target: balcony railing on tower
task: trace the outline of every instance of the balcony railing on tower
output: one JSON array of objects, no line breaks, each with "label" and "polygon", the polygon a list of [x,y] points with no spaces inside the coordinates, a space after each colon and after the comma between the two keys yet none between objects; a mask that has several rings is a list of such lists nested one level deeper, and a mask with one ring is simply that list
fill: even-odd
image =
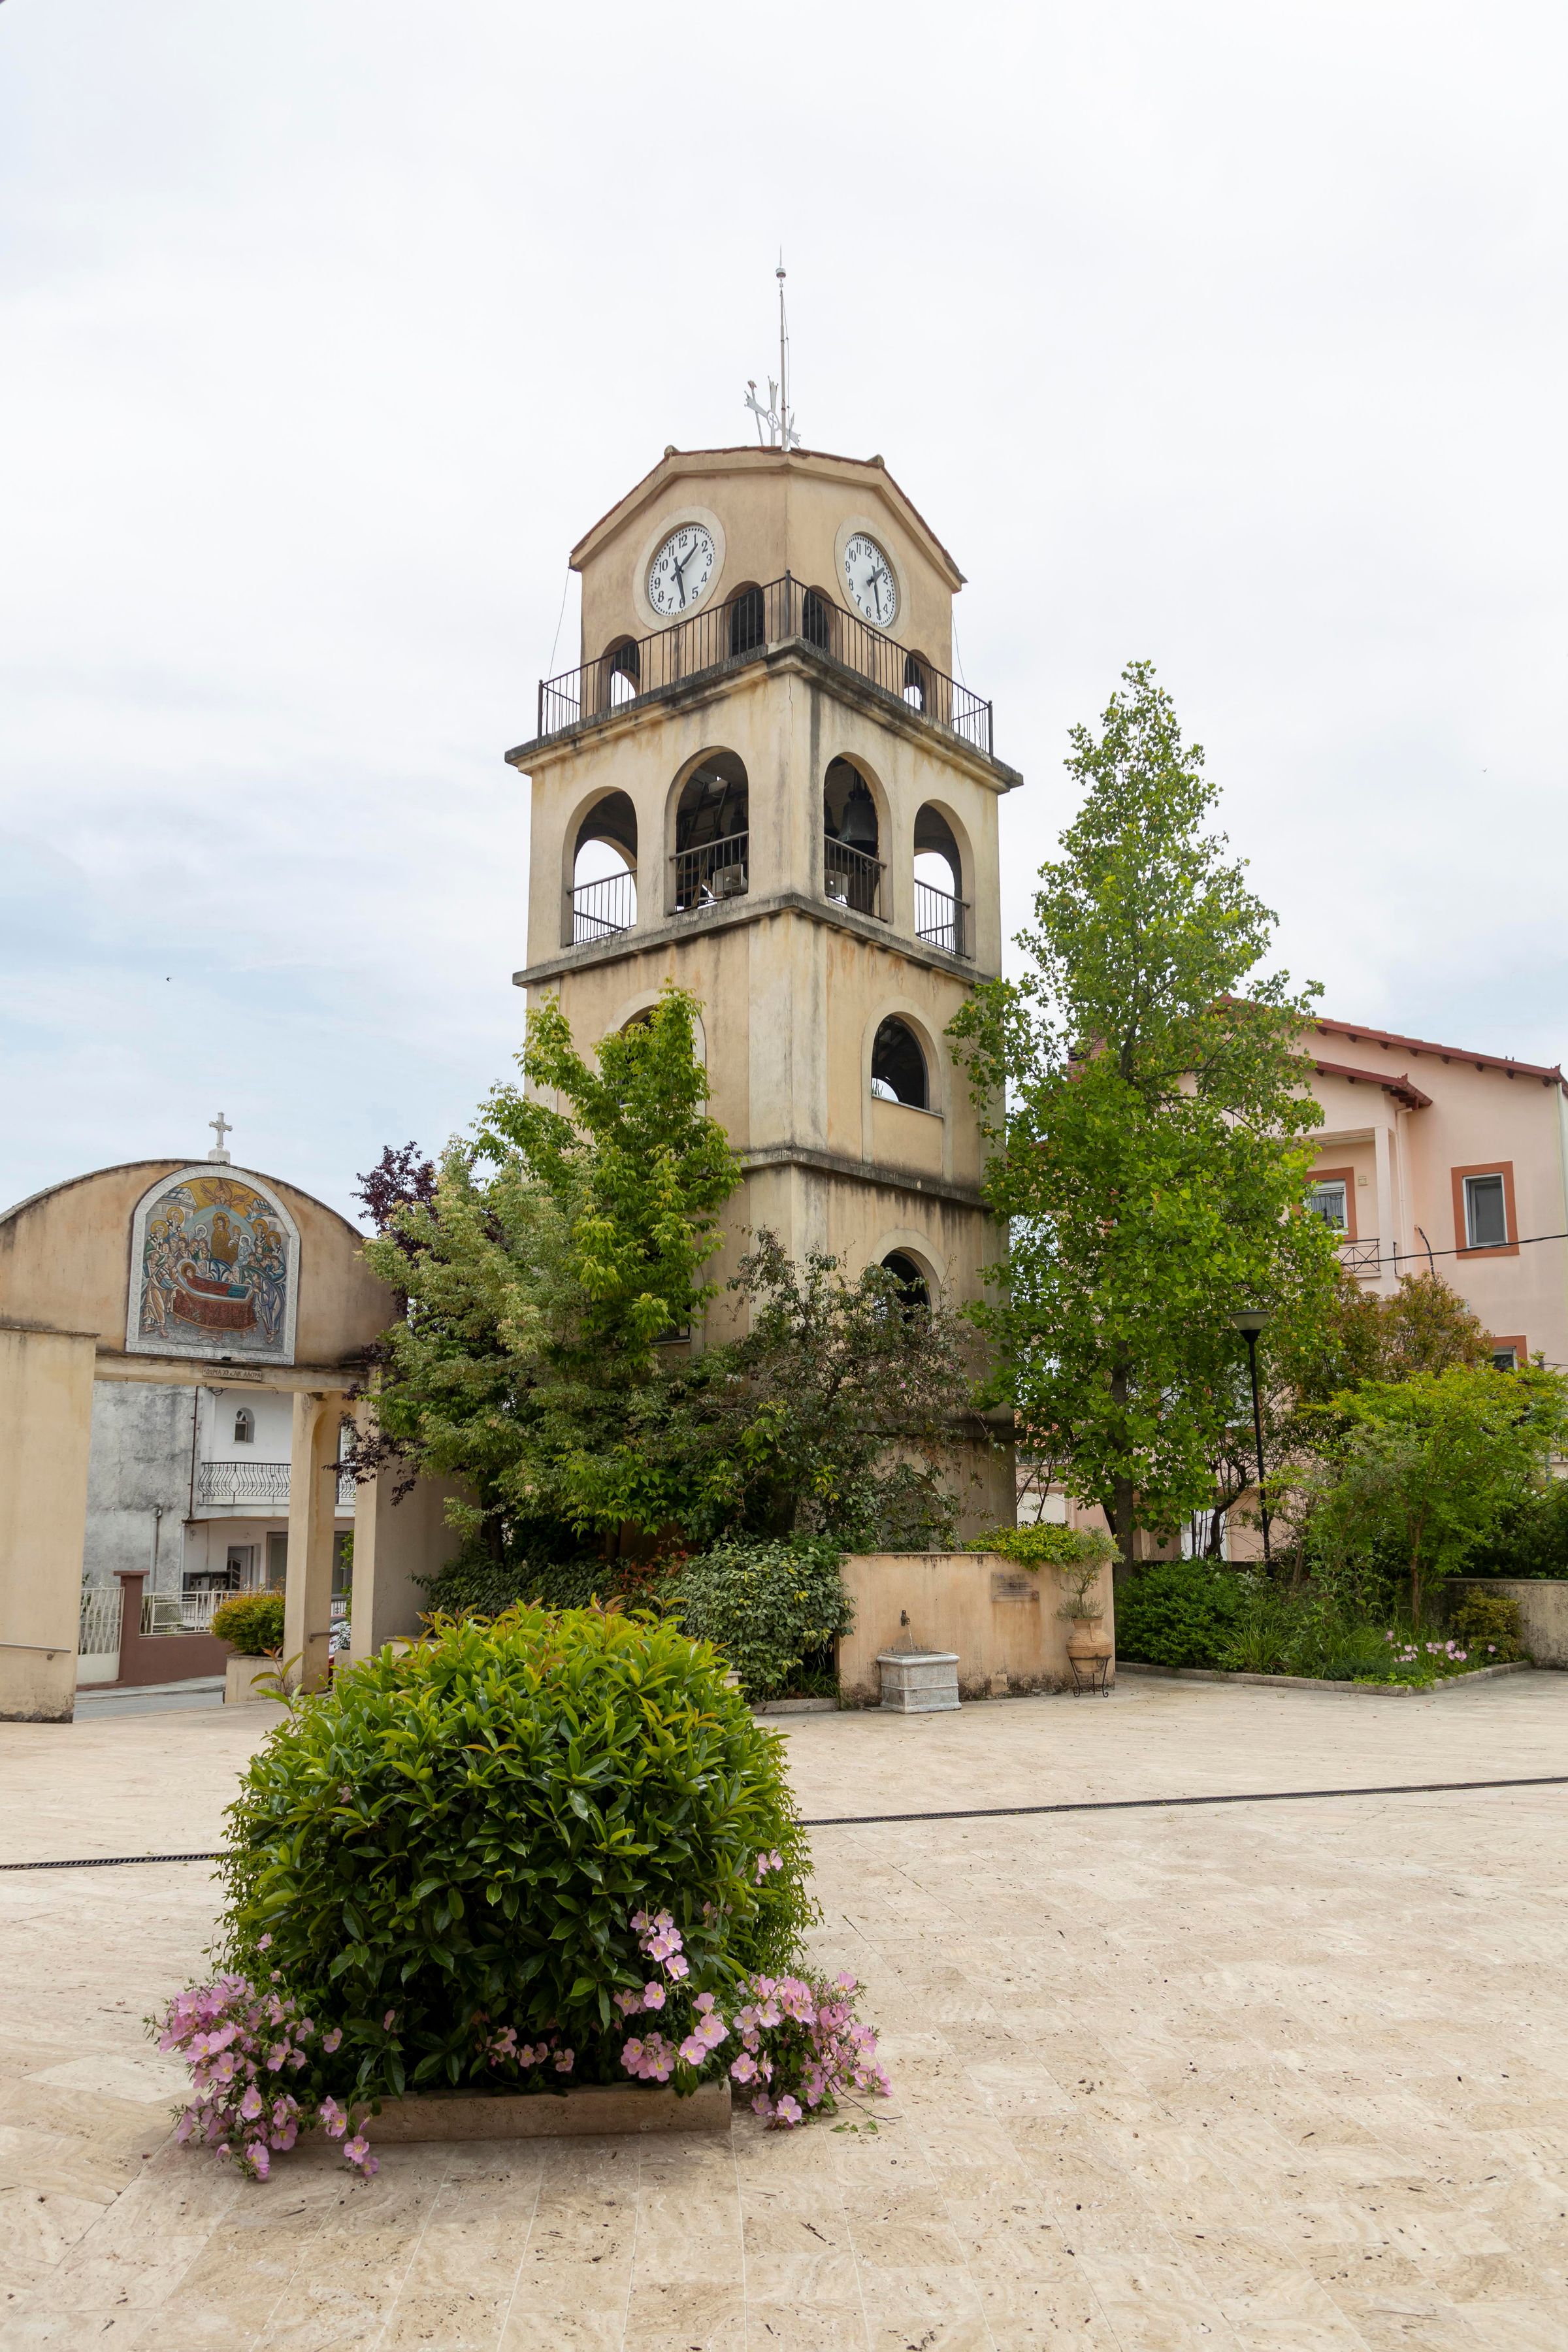
[{"label": "balcony railing on tower", "polygon": [[914,884],[915,930],[919,939],[962,958],[969,955],[965,925],[966,903],[952,894],[917,879]]},{"label": "balcony railing on tower", "polygon": [[635,874],[629,870],[577,886],[567,892],[572,912],[572,943],[575,945],[619,934],[634,927],[637,910]]},{"label": "balcony railing on tower", "polygon": [[864,915],[887,920],[883,895],[885,868],[882,861],[826,834],[824,844],[825,894],[829,900]]},{"label": "balcony railing on tower", "polygon": [[625,641],[595,659],[539,685],[538,738],[544,740],[590,719],[658,698],[681,685],[762,658],[769,650],[792,640],[805,643],[822,657],[989,757],[993,751],[992,705],[905,646],[788,574],[760,588],[752,588],[643,639]]},{"label": "balcony railing on tower", "polygon": [[748,894],[749,833],[741,832],[701,845],[675,853],[672,858],[675,913],[689,912]]}]

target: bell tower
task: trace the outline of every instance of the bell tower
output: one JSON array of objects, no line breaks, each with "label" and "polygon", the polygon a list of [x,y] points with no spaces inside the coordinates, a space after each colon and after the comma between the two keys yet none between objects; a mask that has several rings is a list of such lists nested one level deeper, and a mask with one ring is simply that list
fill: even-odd
[{"label": "bell tower", "polygon": [[[997,802],[1023,780],[994,755],[991,706],[952,677],[952,602],[963,575],[883,465],[799,449],[746,447],[683,453],[673,450],[584,536],[570,557],[582,580],[583,641],[578,667],[540,685],[536,736],[506,755],[532,782],[527,966],[513,976],[535,1003],[554,994],[583,1048],[635,1017],[671,979],[699,1000],[712,1105],[747,1170],[719,1275],[733,1270],[749,1230],[769,1225],[791,1254],[830,1250],[851,1274],[879,1261],[951,1305],[976,1297],[999,1242],[981,1205],[979,1125],[944,1030],[975,983],[1001,970]],[[983,1512],[1012,1517],[1011,1473],[995,1466]]]}]

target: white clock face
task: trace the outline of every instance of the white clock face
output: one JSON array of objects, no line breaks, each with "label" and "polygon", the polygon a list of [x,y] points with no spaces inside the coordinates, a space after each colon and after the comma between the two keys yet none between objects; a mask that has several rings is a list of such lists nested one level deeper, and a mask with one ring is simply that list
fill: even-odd
[{"label": "white clock face", "polygon": [[897,615],[900,602],[891,567],[882,549],[865,533],[858,533],[851,537],[844,551],[842,572],[851,601],[867,620],[881,629],[890,626]]},{"label": "white clock face", "polygon": [[682,525],[664,541],[653,558],[647,577],[647,593],[650,607],[663,617],[674,616],[692,607],[701,597],[714,576],[718,555],[712,537],[705,527],[695,522]]}]

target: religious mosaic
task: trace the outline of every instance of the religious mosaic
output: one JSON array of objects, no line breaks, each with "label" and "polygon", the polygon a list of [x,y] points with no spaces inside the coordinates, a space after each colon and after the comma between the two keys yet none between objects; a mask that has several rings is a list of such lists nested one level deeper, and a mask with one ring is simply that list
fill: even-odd
[{"label": "religious mosaic", "polygon": [[292,1360],[298,1267],[298,1233],[282,1205],[241,1174],[211,1166],[188,1169],[166,1180],[140,1203],[133,1221],[132,1279],[127,1348],[136,1351],[289,1362]]}]

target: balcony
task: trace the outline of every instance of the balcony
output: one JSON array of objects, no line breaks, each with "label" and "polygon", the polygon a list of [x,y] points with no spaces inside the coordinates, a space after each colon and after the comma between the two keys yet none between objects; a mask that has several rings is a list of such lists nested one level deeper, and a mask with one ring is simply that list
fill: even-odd
[{"label": "balcony", "polygon": [[636,876],[630,870],[575,887],[568,892],[571,908],[571,940],[574,946],[627,932],[635,925],[637,911]]},{"label": "balcony", "polygon": [[913,887],[916,937],[957,957],[967,957],[972,953],[966,942],[965,916],[968,903],[945,891],[917,879]]},{"label": "balcony", "polygon": [[[202,1462],[197,1470],[195,1501],[198,1507],[261,1516],[287,1513],[289,1500],[290,1464],[286,1461]],[[353,1511],[357,1485],[351,1471],[339,1470],[335,1509],[341,1514]]]},{"label": "balcony", "polygon": [[740,832],[691,849],[678,852],[672,856],[674,912],[690,912],[748,895],[749,832]]},{"label": "balcony", "polygon": [[884,896],[886,869],[882,861],[827,834],[824,842],[825,895],[830,902],[847,907],[855,912],[879,919],[887,920]]},{"label": "balcony", "polygon": [[1360,1278],[1375,1279],[1382,1271],[1380,1244],[1377,1237],[1351,1238],[1341,1234],[1336,1243],[1341,1265],[1348,1273]]},{"label": "balcony", "polygon": [[988,758],[993,758],[993,706],[906,647],[788,574],[735,598],[539,684],[537,740],[543,742],[592,720],[635,709],[684,687],[758,660],[787,642],[804,646],[824,661]]}]

